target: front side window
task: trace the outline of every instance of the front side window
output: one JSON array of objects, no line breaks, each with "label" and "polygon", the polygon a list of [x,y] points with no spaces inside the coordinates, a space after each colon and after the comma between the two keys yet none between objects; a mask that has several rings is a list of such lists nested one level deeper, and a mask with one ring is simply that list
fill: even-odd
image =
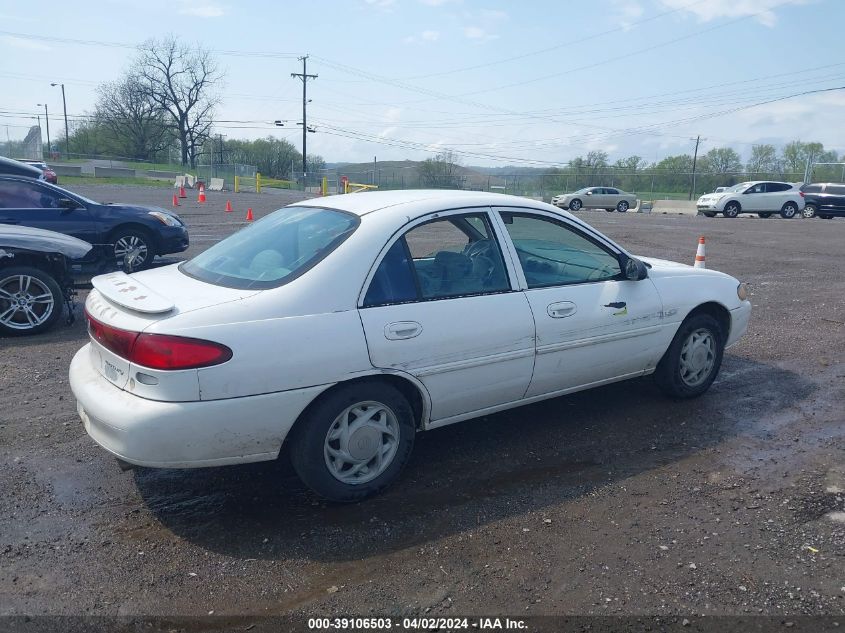
[{"label": "front side window", "polygon": [[757,194],[765,192],[765,183],[758,183],[750,188],[744,193],[748,194]]},{"label": "front side window", "polygon": [[34,183],[15,181],[1,181],[0,186],[0,208],[17,209],[41,209],[58,208],[59,195]]},{"label": "front side window", "polygon": [[485,213],[452,216],[427,222],[412,228],[393,244],[379,264],[365,296],[363,307],[419,300],[431,300],[462,296],[495,293],[511,290],[501,251]]},{"label": "front side window", "polygon": [[305,273],[340,245],[358,227],[359,219],[355,215],[335,210],[312,207],[286,207],[241,230],[218,243],[191,260],[181,265],[180,270],[189,276],[212,284],[241,289],[264,289],[279,286]]},{"label": "front side window", "polygon": [[529,288],[536,288],[617,279],[621,273],[619,261],[615,255],[597,243],[561,222],[548,218],[526,214],[502,212],[503,220],[516,249]]}]

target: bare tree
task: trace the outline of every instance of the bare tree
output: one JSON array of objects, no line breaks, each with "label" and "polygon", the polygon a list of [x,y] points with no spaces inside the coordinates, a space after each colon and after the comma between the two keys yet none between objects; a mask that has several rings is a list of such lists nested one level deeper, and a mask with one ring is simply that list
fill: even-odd
[{"label": "bare tree", "polygon": [[190,47],[180,43],[173,35],[160,40],[149,40],[141,46],[135,72],[142,81],[152,100],[168,113],[181,147],[181,162],[195,167],[198,150],[210,133],[214,109],[218,102],[218,97],[210,92],[223,77],[209,51],[200,47]]},{"label": "bare tree", "polygon": [[421,183],[425,187],[458,189],[463,187],[466,177],[461,173],[460,160],[451,150],[445,150],[434,157],[426,159],[419,167]]},{"label": "bare tree", "polygon": [[99,98],[96,107],[95,120],[110,131],[118,152],[124,156],[145,160],[150,159],[158,152],[166,148],[171,138],[171,132],[166,119],[167,113],[149,94],[141,80],[136,75],[128,74],[121,81],[102,84],[98,89]]}]

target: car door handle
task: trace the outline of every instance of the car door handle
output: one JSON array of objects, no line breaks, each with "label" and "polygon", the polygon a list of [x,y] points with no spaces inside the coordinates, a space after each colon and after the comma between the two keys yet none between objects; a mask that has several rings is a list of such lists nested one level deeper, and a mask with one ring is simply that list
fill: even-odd
[{"label": "car door handle", "polygon": [[422,332],[423,328],[419,323],[412,321],[392,322],[385,326],[384,333],[385,337],[389,340],[398,340],[414,338]]},{"label": "car door handle", "polygon": [[551,303],[547,308],[547,314],[552,318],[563,318],[574,315],[577,311],[577,306],[573,302],[567,301],[562,302]]}]

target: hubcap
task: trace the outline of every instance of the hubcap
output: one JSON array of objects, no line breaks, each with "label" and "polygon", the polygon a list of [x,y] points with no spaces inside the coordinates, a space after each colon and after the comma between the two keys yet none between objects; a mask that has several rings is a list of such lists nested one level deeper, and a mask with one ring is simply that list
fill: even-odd
[{"label": "hubcap", "polygon": [[713,369],[716,358],[716,343],[713,334],[708,330],[703,328],[694,331],[687,338],[682,347],[680,355],[680,374],[684,383],[691,387],[696,387],[706,381]]},{"label": "hubcap", "polygon": [[814,208],[810,206],[806,206],[803,212],[803,215],[808,218],[812,218],[815,214],[815,210]]},{"label": "hubcap", "polygon": [[619,205],[619,210],[622,211],[627,211],[628,207],[628,204],[625,202],[621,202]]},{"label": "hubcap", "polygon": [[47,321],[53,312],[54,308],[54,300],[51,291],[43,282],[36,278],[28,275],[16,275],[0,280],[0,323],[11,329],[18,330],[28,330],[36,327]]},{"label": "hubcap", "polygon": [[582,204],[578,201],[574,201],[571,203],[571,207],[573,210],[577,210],[580,209],[581,205]]},{"label": "hubcap", "polygon": [[787,205],[784,209],[784,213],[787,217],[791,217],[795,215],[796,211],[796,210],[795,206]]},{"label": "hubcap", "polygon": [[371,401],[365,401],[353,405],[345,409],[333,422],[326,436],[324,444],[324,454],[326,466],[331,474],[342,483],[354,485],[366,483],[373,480],[385,471],[392,462],[398,449],[400,432],[397,419],[392,410],[382,403]]},{"label": "hubcap", "polygon": [[133,235],[130,235],[119,238],[115,243],[114,252],[118,265],[127,264],[132,267],[142,264],[147,259],[148,248],[145,242],[139,237]]}]

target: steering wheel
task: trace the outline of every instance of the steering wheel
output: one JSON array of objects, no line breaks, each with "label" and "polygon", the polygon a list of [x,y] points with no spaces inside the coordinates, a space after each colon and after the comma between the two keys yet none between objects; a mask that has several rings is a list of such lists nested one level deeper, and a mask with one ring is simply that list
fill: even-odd
[{"label": "steering wheel", "polygon": [[485,284],[492,281],[496,268],[496,247],[493,241],[488,239],[474,241],[464,249],[463,254],[470,258],[474,264],[481,263],[485,266],[485,270],[482,279]]}]

